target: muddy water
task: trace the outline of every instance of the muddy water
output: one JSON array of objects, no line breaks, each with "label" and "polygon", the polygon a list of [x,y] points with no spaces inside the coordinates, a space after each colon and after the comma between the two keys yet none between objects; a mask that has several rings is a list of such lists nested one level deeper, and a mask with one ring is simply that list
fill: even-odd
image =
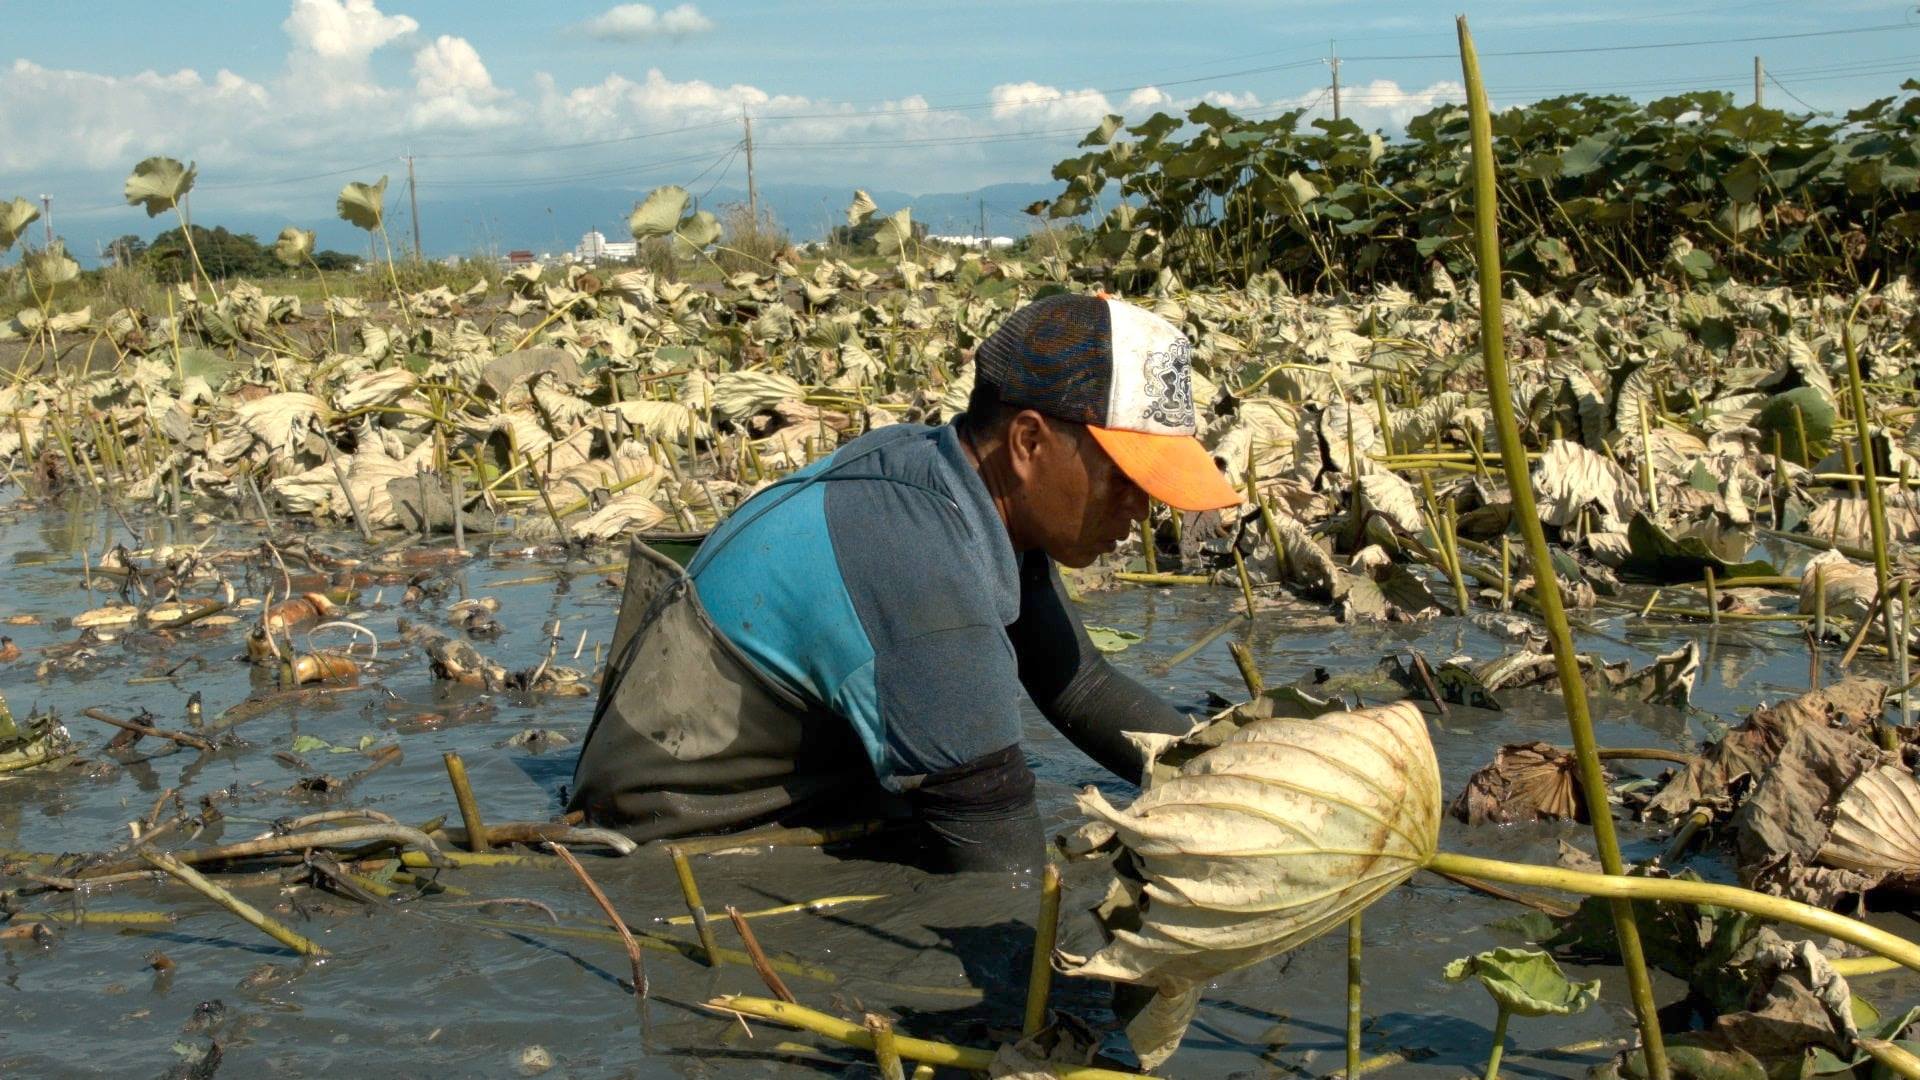
[{"label": "muddy water", "polygon": [[[34,910],[171,911],[173,925],[134,932],[71,926],[51,944],[0,944],[0,1076],[182,1075],[215,1039],[224,1053],[218,1075],[516,1076],[530,1047],[545,1048],[556,1076],[872,1075],[856,1056],[826,1045],[812,1055],[770,1046],[810,1037],[756,1024],[752,1034],[695,1006],[717,992],[763,993],[751,970],[649,951],[654,996],[645,1027],[620,983],[629,967],[617,943],[558,931],[527,907],[454,905],[487,897],[541,900],[573,926],[600,926],[598,912],[564,871],[541,868],[446,871],[439,881],[465,891],[377,909],[306,889],[253,888],[244,893],[329,949],[332,958],[306,963],[179,888],[142,883],[32,900]],[[460,751],[490,820],[550,818],[591,713],[591,697],[530,700],[433,684],[421,654],[397,642],[398,619],[433,621],[461,595],[499,597],[505,634],[480,646],[511,669],[533,665],[557,619],[566,659],[585,631],[581,668],[611,632],[618,596],[590,562],[532,562],[501,547],[445,574],[447,595],[404,608],[399,587],[367,590],[351,614],[386,643],[357,688],[276,700],[243,663],[239,627],[191,628],[170,641],[128,634],[68,670],[35,677],[39,663],[77,635],[59,620],[112,598],[84,588],[80,555],[127,539],[127,525],[105,510],[0,509],[1,616],[35,614],[40,625],[6,627],[26,655],[0,668],[0,688],[16,712],[55,709],[68,720],[84,756],[108,765],[0,780],[0,850],[85,851],[116,846],[166,789],[229,793],[224,822],[200,842],[250,838],[283,817],[339,805],[369,806],[411,823],[455,813],[440,754]],[[909,1033],[992,1047],[1018,1025],[1036,896],[1026,883],[994,878],[933,879],[908,869],[803,850],[696,858],[705,903],[750,909],[827,896],[883,893],[884,898],[823,913],[763,917],[754,924],[802,1002],[843,1015],[883,1012]],[[1322,669],[1335,677],[1364,675],[1395,650],[1492,657],[1504,644],[1459,619],[1399,628],[1334,627],[1277,612],[1233,628],[1175,667],[1166,663],[1231,615],[1229,592],[1139,589],[1088,596],[1083,618],[1146,635],[1114,661],[1182,705],[1240,685],[1226,646],[1245,640],[1272,684]],[[1423,875],[1367,912],[1367,1052],[1406,1052],[1394,1075],[1456,1076],[1484,1061],[1494,1009],[1478,988],[1444,984],[1440,966],[1457,956],[1519,939],[1491,925],[1517,910]],[[1322,1075],[1342,1066],[1344,933],[1218,983],[1166,1076]],[[1691,714],[1597,702],[1602,744],[1683,747],[1703,735],[1703,725],[1805,687],[1805,649],[1784,631],[1671,626],[1649,633],[1601,616],[1582,648],[1642,662],[1692,636],[1706,656]],[[1512,1075],[1578,1075],[1607,1053],[1549,1048],[1623,1037],[1629,1026],[1617,970],[1574,971],[1605,980],[1602,1005],[1577,1018],[1515,1022],[1504,1068]],[[209,718],[246,703],[245,747],[220,753],[102,752],[111,730],[78,715],[83,708],[146,709],[177,729],[196,690]],[[1557,698],[1521,695],[1505,714],[1436,718],[1433,731],[1449,794],[1502,742],[1566,738]],[[692,940],[690,929],[654,922],[685,910],[665,858],[646,849],[629,859],[588,858],[588,867],[630,922]],[[1029,746],[1049,824],[1072,823],[1071,792],[1088,783],[1118,786],[1034,717]],[[1562,838],[1586,846],[1583,830],[1547,826],[1468,830],[1448,820],[1445,847],[1549,862]],[[289,791],[304,775],[346,776],[367,763],[361,743],[401,745],[405,756],[333,803]],[[143,540],[248,548],[261,536],[254,526],[142,524]],[[1097,1023],[1106,1019],[1107,988],[1068,981],[1056,987],[1055,1005]],[[1920,986],[1896,974],[1857,981],[1859,990],[1885,1003],[1912,998]],[[565,734],[575,746],[536,754],[506,741],[532,728]],[[1069,871],[1068,908],[1098,900],[1098,872]],[[1642,854],[1662,839],[1627,825],[1623,839]],[[264,592],[266,576],[230,570],[243,594]],[[282,757],[304,735],[338,746]]]}]

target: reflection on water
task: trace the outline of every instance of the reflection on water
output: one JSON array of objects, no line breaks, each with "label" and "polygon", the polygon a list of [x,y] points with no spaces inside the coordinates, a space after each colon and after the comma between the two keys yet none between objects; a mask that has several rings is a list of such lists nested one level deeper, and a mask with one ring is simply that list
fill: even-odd
[{"label": "reflection on water", "polygon": [[[649,953],[654,992],[650,1045],[619,982],[627,963],[617,943],[543,933],[538,915],[420,900],[401,910],[369,908],[309,891],[248,893],[335,954],[327,963],[301,965],[205,902],[141,883],[35,905],[60,909],[179,911],[184,918],[165,934],[69,929],[50,947],[0,946],[0,1074],[162,1073],[180,1061],[173,1048],[222,1039],[227,1076],[329,1072],[512,1075],[524,1047],[546,1046],[563,1075],[711,1076],[798,1068],[797,1059],[766,1056],[733,1022],[692,1007],[716,992],[763,993],[750,969],[707,968],[674,953]],[[402,586],[369,587],[349,616],[381,636],[381,654],[357,689],[278,697],[247,668],[239,628],[191,628],[171,639],[128,633],[42,678],[40,665],[77,637],[61,620],[111,597],[101,580],[89,599],[81,559],[130,536],[113,511],[13,510],[0,511],[0,559],[12,568],[0,616],[37,615],[38,624],[6,627],[26,655],[0,668],[0,689],[16,711],[57,709],[91,757],[117,765],[0,780],[0,848],[93,851],[118,844],[164,792],[230,792],[226,819],[197,843],[256,836],[279,817],[340,805],[302,790],[302,779],[348,776],[368,762],[357,746],[401,745],[403,761],[367,776],[345,801],[415,823],[455,813],[440,754],[460,751],[489,820],[550,818],[593,709],[591,697],[529,700],[433,683],[422,654],[400,641],[398,620],[439,622],[444,605],[465,596],[497,596],[505,633],[478,646],[513,669],[538,662],[551,624],[584,668],[611,633],[619,595],[593,567],[611,554],[561,565],[485,557],[450,571],[445,595],[406,606]],[[755,922],[768,950],[806,966],[786,979],[804,1003],[853,1016],[868,1008],[898,1017],[902,1031],[994,1046],[1018,1027],[1036,895],[1025,881],[928,878],[907,868],[802,850],[696,859],[706,906],[750,909],[826,896],[883,893],[885,900]],[[1273,611],[1229,629],[1175,666],[1170,663],[1231,615],[1232,591],[1132,589],[1086,597],[1083,618],[1145,635],[1113,661],[1183,708],[1241,687],[1227,644],[1248,643],[1271,686],[1321,673],[1348,696],[1376,700],[1389,691],[1375,671],[1384,656],[1416,648],[1436,663],[1461,652],[1484,660],[1505,651],[1502,641],[1462,619],[1377,628],[1328,626],[1322,616]],[[1487,926],[1514,909],[1423,876],[1367,913],[1368,1052],[1407,1051],[1397,1073],[1454,1077],[1484,1060],[1493,1012],[1484,994],[1442,982],[1445,960],[1517,939]],[[1273,962],[1221,980],[1167,1074],[1188,1077],[1332,1072],[1343,1061],[1345,937],[1337,933]],[[1642,664],[1693,636],[1705,658],[1690,713],[1595,699],[1602,744],[1684,746],[1703,735],[1702,717],[1733,719],[1757,702],[1803,689],[1808,668],[1802,641],[1789,629],[1671,626],[1649,635],[1621,614],[1596,613],[1582,649]],[[1500,715],[1458,710],[1432,727],[1449,794],[1504,741],[1566,741],[1558,698],[1519,691]],[[144,745],[128,756],[101,753],[111,730],[78,716],[83,708],[144,709],[177,728],[195,691],[210,717],[235,716],[246,747],[208,757]],[[1598,969],[1611,1007],[1518,1030],[1507,1067],[1534,1075],[1580,1075],[1598,1057],[1533,1051],[1626,1032],[1618,973]],[[656,921],[684,910],[669,867],[657,851],[588,862],[591,871],[630,923],[691,937]],[[1046,822],[1060,828],[1076,820],[1070,797],[1085,784],[1126,791],[1033,715],[1028,742]],[[571,921],[598,925],[599,913],[565,874],[507,869],[446,872],[440,879],[472,895],[542,900]],[[1586,847],[1583,829],[1548,825],[1470,830],[1447,821],[1446,847],[1548,862],[1562,839]],[[255,526],[139,522],[143,542],[204,543],[208,554],[257,546]],[[1072,917],[1105,891],[1099,866],[1069,868],[1066,944],[1087,946],[1088,922]],[[1109,988],[1069,981],[1056,989],[1055,1006],[1103,1021]],[[530,729],[560,733],[573,746],[536,755],[507,741]],[[235,564],[228,569],[241,596],[260,596],[279,575]],[[828,1049],[814,1067],[823,1075],[852,1074],[852,1054]],[[1622,842],[1644,852],[1658,839],[1625,823]],[[159,950],[174,966],[157,979],[147,959]],[[756,1027],[760,1044],[796,1036]],[[327,747],[293,752],[303,735]]]}]

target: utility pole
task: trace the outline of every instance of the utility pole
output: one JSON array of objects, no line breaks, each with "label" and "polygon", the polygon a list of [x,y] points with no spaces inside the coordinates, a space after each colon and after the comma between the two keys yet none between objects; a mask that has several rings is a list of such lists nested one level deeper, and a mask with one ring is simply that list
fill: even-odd
[{"label": "utility pole", "polygon": [[1331,103],[1333,119],[1337,121],[1341,118],[1341,91],[1339,78],[1340,62],[1337,52],[1337,42],[1330,42],[1331,55],[1328,62],[1331,70]]},{"label": "utility pole", "polygon": [[412,233],[415,262],[421,262],[424,258],[421,243],[421,235],[415,184],[414,156],[409,152],[406,156],[408,175],[408,188],[410,208],[412,220]]},{"label": "utility pole", "polygon": [[51,207],[52,194],[42,193],[40,199],[43,205],[43,216],[45,243],[49,246],[53,243],[54,235]]},{"label": "utility pole", "polygon": [[753,146],[750,116],[742,104],[741,113],[744,130],[744,144],[750,212],[757,229],[760,220],[753,151]]},{"label": "utility pole", "polygon": [[979,233],[982,249],[986,250],[991,247],[990,240],[987,232],[986,217],[983,198],[977,196],[979,211]]},{"label": "utility pole", "polygon": [[1763,85],[1764,71],[1762,57],[1755,55],[1753,63],[1753,80],[1754,104],[1756,108],[1761,107],[1763,100]]}]

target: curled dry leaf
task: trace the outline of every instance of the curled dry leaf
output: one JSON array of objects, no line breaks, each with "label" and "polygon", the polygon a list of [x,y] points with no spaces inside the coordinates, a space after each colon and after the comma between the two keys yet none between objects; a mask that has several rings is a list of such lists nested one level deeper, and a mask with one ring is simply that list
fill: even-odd
[{"label": "curled dry leaf", "polygon": [[1125,851],[1103,909],[1110,941],[1092,957],[1065,959],[1072,974],[1153,986],[1158,996],[1127,1028],[1142,1065],[1152,1069],[1175,1050],[1208,980],[1296,947],[1338,925],[1423,867],[1437,845],[1441,799],[1438,767],[1420,711],[1401,702],[1304,720],[1280,718],[1250,721],[1152,786],[1123,811],[1091,787],[1077,801],[1094,820],[1077,840],[1085,848],[1112,836]]},{"label": "curled dry leaf", "polygon": [[1552,441],[1535,466],[1534,479],[1541,517],[1546,524],[1564,527],[1575,523],[1583,509],[1591,512],[1594,527],[1602,531],[1623,531],[1640,503],[1634,482],[1618,464],[1577,443],[1565,439]]},{"label": "curled dry leaf", "polygon": [[1501,746],[1492,762],[1474,773],[1449,808],[1450,815],[1470,825],[1515,823],[1542,820],[1587,820],[1578,774],[1578,760],[1565,751],[1543,742]]}]

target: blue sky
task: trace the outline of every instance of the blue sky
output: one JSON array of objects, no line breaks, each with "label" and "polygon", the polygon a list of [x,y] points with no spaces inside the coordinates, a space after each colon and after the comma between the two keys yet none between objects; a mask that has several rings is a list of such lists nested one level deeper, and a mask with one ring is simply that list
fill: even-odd
[{"label": "blue sky", "polygon": [[[422,199],[536,191],[545,185],[741,184],[739,112],[754,114],[759,181],[949,192],[1007,180],[1038,180],[1109,109],[1135,119],[1205,99],[1264,115],[1304,105],[1327,112],[1328,54],[1342,54],[1345,113],[1392,136],[1408,117],[1459,95],[1451,19],[1459,7],[1422,2],[1094,0],[919,2],[474,3],[445,0],[241,0],[166,4],[92,0],[82,3],[0,3],[9,27],[0,66],[0,198],[49,191],[71,225],[153,232],[139,213],[117,208],[120,181],[139,158],[159,152],[200,163],[196,214],[325,214],[341,182],[404,172],[401,154],[417,155]],[[1749,98],[1756,53],[1779,80],[1764,87],[1768,104],[1836,110],[1889,93],[1920,68],[1920,16],[1911,4],[1856,0],[1741,3],[1631,0],[1605,5],[1547,0],[1468,7],[1496,106],[1581,90],[1651,97],[1690,88],[1723,88]]]}]

